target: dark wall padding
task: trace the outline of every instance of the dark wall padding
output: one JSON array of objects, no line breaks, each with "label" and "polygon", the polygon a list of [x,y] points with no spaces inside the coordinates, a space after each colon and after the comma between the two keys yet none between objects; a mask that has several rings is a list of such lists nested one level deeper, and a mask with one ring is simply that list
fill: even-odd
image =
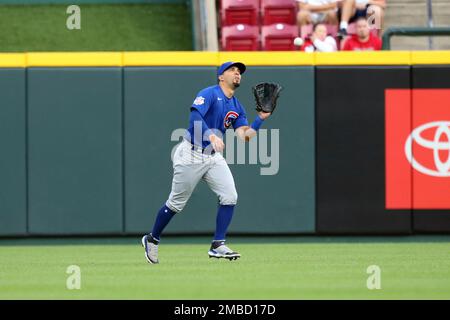
[{"label": "dark wall padding", "polygon": [[[438,89],[450,89],[450,66],[412,66],[412,87],[415,88]],[[413,227],[415,232],[426,233],[433,232],[437,232],[441,233],[446,232],[450,232],[450,208],[445,210],[413,210]],[[443,101],[444,105],[446,103],[450,109],[450,101]],[[447,196],[450,197],[450,189]],[[450,118],[441,120],[445,120],[450,121]]]},{"label": "dark wall padding", "polygon": [[316,67],[316,116],[317,128],[316,133],[317,195],[317,233],[343,234],[347,233],[354,234],[358,233],[362,234],[411,233],[411,210],[385,210],[385,203],[384,110],[385,100],[384,92],[386,88],[410,88],[410,67]]}]

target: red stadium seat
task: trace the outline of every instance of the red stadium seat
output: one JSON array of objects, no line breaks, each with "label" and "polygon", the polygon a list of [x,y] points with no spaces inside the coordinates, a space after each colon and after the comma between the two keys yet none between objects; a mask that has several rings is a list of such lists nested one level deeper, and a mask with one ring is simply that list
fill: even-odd
[{"label": "red stadium seat", "polygon": [[351,23],[348,25],[347,32],[349,34],[355,34],[356,32],[356,25],[355,23]]},{"label": "red stadium seat", "polygon": [[296,25],[292,25],[279,23],[280,24],[276,24],[262,27],[262,46],[263,50],[278,51],[284,51],[297,50],[293,42],[296,37],[298,37],[298,28]]},{"label": "red stadium seat", "polygon": [[239,25],[227,26],[222,28],[222,49],[228,51],[254,51],[259,50],[259,30],[258,26],[252,26],[248,25],[238,24]]},{"label": "red stadium seat", "polygon": [[338,31],[338,26],[336,25],[327,24],[326,27],[327,27],[327,31],[328,35],[332,36],[333,37],[337,37]]},{"label": "red stadium seat", "polygon": [[309,24],[307,25],[305,25],[301,26],[300,35],[303,39],[307,38],[308,37],[312,34],[313,29],[313,25]]},{"label": "red stadium seat", "polygon": [[259,10],[259,0],[222,0],[221,2],[222,22],[222,26],[228,26],[237,24],[256,25],[258,24]]},{"label": "red stadium seat", "polygon": [[277,23],[294,24],[296,23],[296,0],[261,0],[261,4],[263,19],[263,25],[269,25]]}]

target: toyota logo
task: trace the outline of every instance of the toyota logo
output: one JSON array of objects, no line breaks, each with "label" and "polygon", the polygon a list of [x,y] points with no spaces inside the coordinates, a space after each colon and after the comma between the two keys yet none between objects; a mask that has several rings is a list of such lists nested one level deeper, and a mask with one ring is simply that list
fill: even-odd
[{"label": "toyota logo", "polygon": [[[436,177],[450,177],[450,121],[437,121],[424,124],[414,129],[407,139],[405,145],[405,151],[406,157],[414,169],[424,174]],[[435,167],[435,169],[428,168],[423,165],[414,159],[412,152],[412,147],[413,141],[425,148],[432,150]],[[429,140],[423,138],[422,134],[425,130],[435,128],[434,140]],[[447,151],[447,160],[443,162],[439,155],[439,151]],[[446,141],[441,141],[441,137],[446,137]]]}]

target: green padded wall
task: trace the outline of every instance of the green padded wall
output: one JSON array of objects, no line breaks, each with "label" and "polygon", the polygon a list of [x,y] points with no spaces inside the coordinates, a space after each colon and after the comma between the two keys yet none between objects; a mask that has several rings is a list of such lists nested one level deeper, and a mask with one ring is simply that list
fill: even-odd
[{"label": "green padded wall", "polygon": [[[31,68],[27,71],[28,105],[28,234],[113,234],[147,232],[151,228],[157,211],[167,198],[170,191],[172,174],[171,150],[178,143],[169,139],[173,130],[187,128],[190,105],[200,89],[216,83],[215,67],[130,67],[123,70],[119,68]],[[254,84],[268,79],[279,82],[285,87],[276,112],[264,125],[263,129],[280,129],[280,163],[277,175],[261,175],[260,171],[264,164],[254,164],[230,165],[235,178],[239,198],[230,232],[241,233],[278,233],[295,232],[310,233],[315,231],[314,204],[314,73],[312,67],[249,67],[237,92],[237,96],[246,108],[250,122],[255,118],[254,103],[250,88]],[[200,182],[184,211],[169,226],[166,233],[213,233],[218,200],[204,182]],[[15,165],[23,168],[23,190],[13,194],[25,200],[15,202],[23,208],[19,223],[22,229],[3,227],[10,233],[26,233],[25,144],[25,96],[22,105],[22,163],[14,161]],[[20,144],[15,142],[13,146],[20,149]]]},{"label": "green padded wall", "polygon": [[314,118],[314,67],[249,67],[244,75],[241,87],[237,90],[236,95],[246,109],[250,124],[256,115],[254,99],[250,87],[260,82],[278,82],[284,87],[275,112],[263,125],[261,129],[279,129],[279,172],[274,175],[260,175],[260,169],[267,166],[262,164],[230,165],[234,176],[239,197],[234,218],[230,228],[230,232],[275,233],[297,232],[306,233],[313,233],[315,229],[315,187]]},{"label": "green padded wall", "polygon": [[[263,128],[280,128],[280,166],[278,174],[271,176],[260,176],[260,165],[231,165],[239,195],[238,204],[230,232],[248,233],[311,232],[315,231],[314,156],[314,69],[310,67],[281,68],[257,67],[249,67],[243,78],[243,83],[236,94],[245,107],[251,122],[255,115],[253,99],[250,88],[253,84],[265,80],[278,81],[285,87],[279,109]],[[203,88],[216,83],[215,68],[125,68],[125,149],[126,195],[125,200],[126,216],[125,231],[131,233],[148,232],[152,225],[157,211],[169,195],[172,175],[171,150],[176,143],[170,141],[171,132],[177,128],[187,128],[189,113],[189,108],[197,92]],[[174,218],[166,230],[169,233],[212,233],[214,229],[217,204],[217,199],[204,182],[200,182],[184,211]],[[287,103],[294,100],[295,104]]]},{"label": "green padded wall", "polygon": [[[125,68],[124,80],[125,104],[125,170],[126,174],[125,185],[125,208],[126,215],[125,228],[126,232],[133,233],[148,232],[152,226],[157,212],[167,199],[171,188],[172,171],[171,150],[178,142],[171,142],[171,134],[174,129],[187,127],[190,106],[199,90],[212,84],[215,80],[216,67],[162,67],[132,68]],[[193,194],[188,204],[181,214],[175,218],[167,228],[168,232],[203,232],[209,230],[215,219],[213,212],[217,201],[211,191],[207,188],[206,184],[201,182]]]},{"label": "green padded wall", "polygon": [[25,153],[26,149],[25,145],[26,141],[25,136],[26,121],[25,94],[25,69],[6,69],[0,69],[0,86],[1,90],[0,99],[0,147],[1,151],[0,164],[0,235],[22,235],[26,233],[27,229],[26,204],[26,158]]},{"label": "green padded wall", "polygon": [[29,172],[29,234],[94,234],[117,233],[123,231],[122,184],[122,68],[30,68],[28,72]]}]

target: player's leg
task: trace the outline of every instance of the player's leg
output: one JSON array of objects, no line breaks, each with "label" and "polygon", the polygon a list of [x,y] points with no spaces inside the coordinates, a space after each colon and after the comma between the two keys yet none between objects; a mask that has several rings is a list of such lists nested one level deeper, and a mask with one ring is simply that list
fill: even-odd
[{"label": "player's leg", "polygon": [[203,178],[211,189],[218,197],[219,205],[216,223],[216,229],[214,239],[218,241],[225,240],[226,234],[228,227],[231,222],[234,211],[234,206],[236,205],[238,196],[236,190],[234,180],[231,172],[224,158],[220,155],[220,160],[215,163],[205,174]]},{"label": "player's leg", "polygon": [[231,172],[224,158],[220,154],[215,157],[217,157],[216,162],[205,174],[203,178],[207,183],[211,189],[215,192],[219,199],[219,203],[216,220],[216,228],[211,247],[208,253],[210,257],[236,259],[240,257],[239,253],[235,252],[225,245],[227,231],[232,219],[234,211],[234,208],[237,202],[237,194],[233,177]]},{"label": "player's leg", "polygon": [[153,228],[151,233],[143,236],[142,241],[145,251],[147,261],[151,263],[158,263],[158,247],[160,240],[160,236],[175,214],[182,211],[199,181],[206,171],[208,167],[203,163],[192,163],[188,153],[192,152],[184,144],[180,144],[174,154],[173,163],[173,175],[171,192],[167,201],[158,212]]},{"label": "player's leg", "polygon": [[145,250],[145,256],[148,262],[152,264],[159,263],[158,258],[158,247],[160,240],[160,234],[168,224],[176,212],[172,211],[165,203],[164,206],[159,210],[151,233],[147,234],[142,237],[142,244]]}]

